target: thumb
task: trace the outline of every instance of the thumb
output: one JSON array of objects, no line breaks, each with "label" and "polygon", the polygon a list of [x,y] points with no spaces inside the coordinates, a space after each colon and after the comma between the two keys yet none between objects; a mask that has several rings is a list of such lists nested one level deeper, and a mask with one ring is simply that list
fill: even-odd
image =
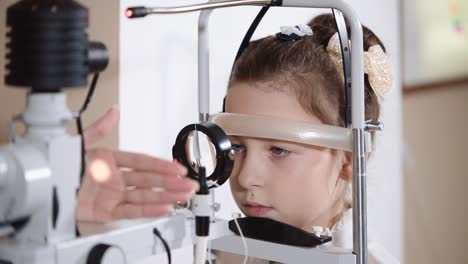
[{"label": "thumb", "polygon": [[105,114],[92,124],[84,130],[84,137],[85,145],[88,147],[110,134],[117,126],[119,122],[120,114],[119,108],[117,105],[115,105],[105,113]]}]

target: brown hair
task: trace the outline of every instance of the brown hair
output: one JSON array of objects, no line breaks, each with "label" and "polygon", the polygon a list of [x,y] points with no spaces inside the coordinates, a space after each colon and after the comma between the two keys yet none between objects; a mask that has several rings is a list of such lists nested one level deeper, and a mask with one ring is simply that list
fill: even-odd
[{"label": "brown hair", "polygon": [[[308,23],[314,32],[312,36],[308,36],[296,41],[283,41],[274,36],[267,37],[251,42],[237,61],[234,66],[229,83],[229,87],[236,83],[243,82],[255,82],[272,83],[266,88],[279,90],[292,89],[302,107],[307,111],[317,116],[323,123],[338,126],[345,126],[345,92],[343,78],[328,55],[326,48],[330,39],[337,29],[334,17],[330,14],[319,15]],[[370,120],[378,120],[380,110],[377,98],[370,86],[367,76],[365,76],[365,119]],[[363,27],[364,41],[364,49],[368,50],[372,45],[381,45],[385,49],[378,37],[368,28]]]}]

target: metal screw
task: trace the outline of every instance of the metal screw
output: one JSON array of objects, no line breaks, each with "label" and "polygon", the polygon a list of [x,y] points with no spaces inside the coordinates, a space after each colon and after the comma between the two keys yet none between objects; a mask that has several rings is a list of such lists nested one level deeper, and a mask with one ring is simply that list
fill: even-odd
[{"label": "metal screw", "polygon": [[237,158],[236,157],[237,152],[235,150],[231,149],[228,154],[229,159],[233,161]]},{"label": "metal screw", "polygon": [[219,211],[221,206],[220,207],[220,203],[214,203],[212,206],[213,210],[216,212],[218,212]]},{"label": "metal screw", "polygon": [[366,125],[365,129],[368,131],[383,131],[384,129],[384,124],[382,122],[374,121],[369,121],[365,123],[367,124]]}]

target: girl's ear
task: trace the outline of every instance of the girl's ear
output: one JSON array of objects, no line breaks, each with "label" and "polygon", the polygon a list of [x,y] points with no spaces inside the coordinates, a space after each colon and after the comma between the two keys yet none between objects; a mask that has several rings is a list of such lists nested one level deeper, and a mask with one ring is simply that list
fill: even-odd
[{"label": "girl's ear", "polygon": [[353,176],[353,168],[352,163],[353,165],[352,157],[352,153],[350,152],[345,152],[344,155],[345,160],[342,166],[341,175],[340,173],[340,178],[345,181],[351,181]]}]

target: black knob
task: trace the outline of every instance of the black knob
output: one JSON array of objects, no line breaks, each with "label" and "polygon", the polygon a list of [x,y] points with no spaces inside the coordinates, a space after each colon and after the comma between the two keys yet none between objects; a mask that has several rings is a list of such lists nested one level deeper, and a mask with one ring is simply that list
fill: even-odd
[{"label": "black knob", "polygon": [[[111,249],[115,249],[117,247],[107,244],[103,243],[99,243],[92,248],[88,254],[87,261],[86,259],[86,264],[93,264],[112,263],[108,261],[107,262],[103,262],[105,258],[106,254],[108,254]],[[115,263],[115,258],[112,258],[112,262],[113,264],[122,263],[126,263],[125,258],[126,257],[122,255],[122,260],[123,261]],[[122,254],[124,254],[123,251]]]}]

